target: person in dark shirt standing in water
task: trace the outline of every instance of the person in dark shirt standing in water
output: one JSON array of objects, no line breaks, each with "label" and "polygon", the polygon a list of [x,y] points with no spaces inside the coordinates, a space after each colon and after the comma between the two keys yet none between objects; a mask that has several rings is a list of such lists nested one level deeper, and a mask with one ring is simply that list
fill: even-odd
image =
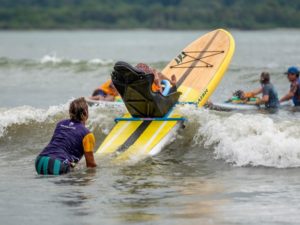
[{"label": "person in dark shirt standing in water", "polygon": [[286,74],[289,81],[291,83],[289,92],[284,96],[280,99],[280,102],[288,101],[288,100],[292,99],[295,106],[300,106],[300,85],[299,72],[298,68],[293,66],[293,67],[288,68],[288,71],[284,74]]},{"label": "person in dark shirt standing in water", "polygon": [[88,106],[84,98],[78,98],[71,102],[69,110],[70,119],[62,120],[57,124],[52,138],[50,142],[38,156],[35,162],[35,167],[38,174],[49,175],[58,175],[67,173],[79,162],[83,155],[85,156],[87,167],[96,167],[93,151],[95,143],[94,135],[84,126],[88,118]]},{"label": "person in dark shirt standing in water", "polygon": [[243,96],[241,99],[243,100],[243,97],[245,98],[250,98],[255,97],[259,94],[262,93],[262,99],[256,99],[258,100],[254,103],[258,105],[263,104],[265,104],[265,107],[269,109],[276,109],[279,107],[279,103],[278,96],[277,92],[272,83],[270,83],[270,74],[267,72],[262,72],[261,75],[260,79],[261,87],[257,89],[250,92],[243,93]]}]

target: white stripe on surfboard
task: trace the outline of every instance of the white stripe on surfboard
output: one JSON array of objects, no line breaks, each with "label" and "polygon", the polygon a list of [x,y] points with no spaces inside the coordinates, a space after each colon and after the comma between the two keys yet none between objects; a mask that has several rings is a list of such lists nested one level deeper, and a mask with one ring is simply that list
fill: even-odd
[{"label": "white stripe on surfboard", "polygon": [[[109,145],[110,146],[113,141],[115,141],[115,139],[117,139],[120,134],[130,125],[130,121],[126,121],[125,123],[127,123],[111,138],[102,148],[102,149],[106,149]],[[102,152],[98,151],[97,150],[96,155],[98,152],[98,154]]]},{"label": "white stripe on surfboard", "polygon": [[175,131],[179,129],[180,126],[178,122],[170,131],[166,136],[165,134],[165,138],[164,136],[161,141],[155,146],[154,147],[149,153],[150,157],[151,156],[158,154],[162,149],[165,145],[172,141],[172,137],[175,135]]},{"label": "white stripe on surfboard", "polygon": [[[154,135],[152,135],[152,136],[146,144],[143,149],[142,153],[146,153],[145,152],[150,145],[151,145],[153,141],[158,135],[160,131],[164,128],[168,121],[164,121],[160,126],[158,130],[156,131]],[[171,113],[170,116],[171,118],[174,113]],[[172,130],[171,128],[170,133]],[[158,143],[159,145],[159,142]]]},{"label": "white stripe on surfboard", "polygon": [[188,91],[187,89],[182,97],[183,100],[180,101],[184,101],[187,95],[191,92],[192,88],[189,87],[188,89],[187,87]]}]

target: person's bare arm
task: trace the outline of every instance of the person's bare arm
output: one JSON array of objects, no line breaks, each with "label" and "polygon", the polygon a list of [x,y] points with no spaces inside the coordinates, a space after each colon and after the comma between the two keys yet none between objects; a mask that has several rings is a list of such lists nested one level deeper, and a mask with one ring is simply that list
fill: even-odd
[{"label": "person's bare arm", "polygon": [[173,75],[171,76],[175,78],[171,79],[170,79],[166,76],[160,72],[158,72],[158,74],[161,80],[168,80],[170,83],[171,84],[174,86],[176,85],[176,79],[175,75]]},{"label": "person's bare arm", "polygon": [[158,72],[154,69],[152,70],[154,77],[154,81],[153,81],[158,88],[159,86],[159,91],[162,92],[161,79],[160,74],[159,76],[159,72]]},{"label": "person's bare arm", "polygon": [[84,153],[86,161],[86,166],[89,167],[96,167],[97,165],[95,161],[93,152],[86,152]]},{"label": "person's bare arm", "polygon": [[107,95],[104,99],[106,101],[114,101],[115,100],[115,96],[111,95]]},{"label": "person's bare arm", "polygon": [[257,99],[256,104],[258,105],[267,103],[269,100],[269,95],[265,95],[261,98],[263,99]]},{"label": "person's bare arm", "polygon": [[291,87],[288,93],[280,99],[280,103],[286,101],[290,100],[291,99],[292,99],[296,92],[298,88],[298,84],[293,83],[292,82]]},{"label": "person's bare arm", "polygon": [[155,83],[158,88],[159,86],[159,92],[162,92],[162,90],[163,92],[162,87],[160,83],[160,80],[156,78],[154,79],[154,83]]},{"label": "person's bare arm", "polygon": [[254,90],[250,93],[253,93],[254,97],[255,96],[259,94],[262,93],[263,88],[262,90],[262,88],[259,88]]},{"label": "person's bare arm", "polygon": [[247,99],[248,98],[254,97],[259,94],[262,93],[262,88],[259,88],[252,91],[248,92],[245,92],[243,97]]},{"label": "person's bare arm", "polygon": [[293,98],[294,94],[294,93],[290,91],[290,92],[281,98],[280,101],[281,102],[287,101]]}]

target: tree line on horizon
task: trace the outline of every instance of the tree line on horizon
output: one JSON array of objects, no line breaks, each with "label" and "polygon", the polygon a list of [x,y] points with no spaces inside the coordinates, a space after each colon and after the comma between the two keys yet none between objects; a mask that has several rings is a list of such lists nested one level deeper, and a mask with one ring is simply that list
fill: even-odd
[{"label": "tree line on horizon", "polygon": [[205,29],[221,27],[244,29],[290,28],[300,28],[300,0],[211,0],[207,1],[201,0],[13,0],[0,0],[0,29],[125,29],[138,28],[161,29]]}]

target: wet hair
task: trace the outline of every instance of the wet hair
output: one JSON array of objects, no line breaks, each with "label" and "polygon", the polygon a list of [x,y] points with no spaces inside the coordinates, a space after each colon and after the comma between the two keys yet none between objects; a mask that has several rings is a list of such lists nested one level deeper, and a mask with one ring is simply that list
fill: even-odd
[{"label": "wet hair", "polygon": [[260,80],[261,84],[266,84],[270,82],[270,74],[267,72],[262,72],[261,75],[261,79]]},{"label": "wet hair", "polygon": [[86,100],[82,97],[77,99],[76,99],[71,102],[70,104],[69,111],[70,119],[73,120],[81,122],[85,119],[83,118],[88,116],[88,106]]},{"label": "wet hair", "polygon": [[243,99],[244,95],[244,92],[241,90],[236,90],[233,94],[233,96],[235,96],[241,99]]}]

